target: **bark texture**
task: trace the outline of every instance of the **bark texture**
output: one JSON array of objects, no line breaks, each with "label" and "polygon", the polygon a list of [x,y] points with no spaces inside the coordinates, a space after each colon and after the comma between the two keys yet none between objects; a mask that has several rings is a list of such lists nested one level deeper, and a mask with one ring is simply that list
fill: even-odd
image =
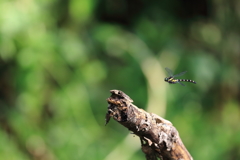
[{"label": "bark texture", "polygon": [[178,132],[171,122],[153,113],[149,113],[143,110],[132,104],[133,100],[127,95],[123,92],[119,90],[110,90],[111,96],[107,99],[108,105],[108,110],[106,116],[106,124],[108,123],[111,117],[118,122],[127,128],[140,138],[142,146],[142,150],[145,154],[147,160],[157,160],[158,157],[162,160],[191,160],[193,159],[185,147],[180,138]]}]

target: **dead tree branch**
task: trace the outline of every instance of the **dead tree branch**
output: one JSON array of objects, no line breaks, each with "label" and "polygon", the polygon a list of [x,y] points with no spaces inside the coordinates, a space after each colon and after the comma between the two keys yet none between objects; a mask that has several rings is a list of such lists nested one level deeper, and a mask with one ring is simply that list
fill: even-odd
[{"label": "dead tree branch", "polygon": [[147,160],[157,160],[158,157],[162,160],[193,160],[193,159],[183,144],[179,136],[178,132],[171,122],[162,118],[155,114],[146,112],[142,109],[140,109],[136,106],[132,104],[133,100],[127,95],[123,92],[119,90],[111,90],[112,95],[107,99],[108,104],[108,110],[106,116],[106,124],[108,123],[111,117],[118,122],[127,128],[140,138],[142,146],[142,150],[145,154]]}]

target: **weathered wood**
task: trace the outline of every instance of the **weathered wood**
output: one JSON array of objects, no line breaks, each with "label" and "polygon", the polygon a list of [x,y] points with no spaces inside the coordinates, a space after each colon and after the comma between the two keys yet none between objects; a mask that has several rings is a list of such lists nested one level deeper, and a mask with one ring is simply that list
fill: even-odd
[{"label": "weathered wood", "polygon": [[140,138],[142,146],[142,150],[145,154],[147,160],[156,160],[158,156],[162,160],[191,160],[193,159],[185,147],[180,138],[178,132],[171,122],[155,114],[147,112],[143,110],[132,104],[133,100],[127,95],[123,92],[119,90],[111,90],[112,95],[107,99],[108,104],[108,110],[106,116],[106,124],[108,123],[111,117],[118,122],[127,128]]}]

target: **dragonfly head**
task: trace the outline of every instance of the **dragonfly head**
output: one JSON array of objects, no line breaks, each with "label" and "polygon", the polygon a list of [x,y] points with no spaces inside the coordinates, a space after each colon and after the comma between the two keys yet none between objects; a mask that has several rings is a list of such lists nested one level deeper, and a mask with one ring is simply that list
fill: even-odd
[{"label": "dragonfly head", "polygon": [[168,78],[167,77],[163,80],[167,82],[168,82]]}]

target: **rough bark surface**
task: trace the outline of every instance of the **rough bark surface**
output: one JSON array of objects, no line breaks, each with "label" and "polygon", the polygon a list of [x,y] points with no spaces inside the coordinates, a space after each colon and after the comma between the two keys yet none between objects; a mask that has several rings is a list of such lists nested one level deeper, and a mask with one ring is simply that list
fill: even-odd
[{"label": "rough bark surface", "polygon": [[133,100],[127,95],[123,92],[119,90],[110,90],[111,96],[107,100],[108,104],[108,110],[106,116],[106,124],[108,123],[111,117],[118,122],[127,128],[140,138],[142,146],[142,150],[145,154],[147,160],[157,160],[158,157],[162,160],[193,160],[193,159],[183,144],[176,129],[170,121],[166,120],[155,114],[147,112],[143,110],[132,104]]}]

